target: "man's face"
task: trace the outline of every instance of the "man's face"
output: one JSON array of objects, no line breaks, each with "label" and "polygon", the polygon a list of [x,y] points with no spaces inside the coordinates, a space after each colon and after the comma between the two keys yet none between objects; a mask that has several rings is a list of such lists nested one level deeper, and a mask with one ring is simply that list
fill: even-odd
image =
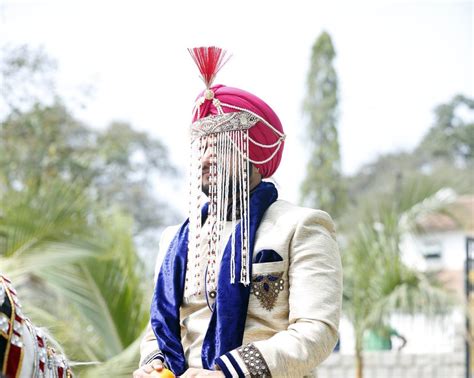
[{"label": "man's face", "polygon": [[[202,160],[202,192],[208,196],[209,196],[210,176],[210,170],[211,164],[215,158],[212,153],[212,148],[210,148],[209,143],[205,143],[205,151]],[[232,188],[233,184],[232,180],[234,167],[230,158],[229,165],[229,169],[228,171],[230,176],[229,189],[230,193],[227,194],[230,196],[232,195]],[[249,166],[248,178],[252,177],[253,168],[251,163]],[[236,173],[236,178],[239,182],[240,178],[239,170]],[[237,185],[237,190],[238,192],[239,185]],[[237,148],[233,146],[232,148]]]}]

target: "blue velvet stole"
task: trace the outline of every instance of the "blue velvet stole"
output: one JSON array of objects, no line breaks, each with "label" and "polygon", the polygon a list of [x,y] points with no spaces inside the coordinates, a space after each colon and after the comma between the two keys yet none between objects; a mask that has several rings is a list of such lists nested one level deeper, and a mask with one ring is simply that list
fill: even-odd
[{"label": "blue velvet stole", "polygon": [[[187,366],[181,341],[180,310],[184,291],[188,244],[189,220],[186,220],[181,227],[170,244],[159,273],[151,306],[151,324],[166,363],[175,375],[181,375],[186,371]],[[250,293],[250,286],[239,283],[241,268],[241,245],[240,234],[242,225],[240,221],[236,226],[235,253],[236,283],[230,284],[231,237],[224,249],[219,271],[217,295],[212,314],[204,340],[201,353],[203,368],[213,370],[216,358],[242,345],[243,338]],[[271,204],[277,200],[278,194],[277,190],[273,184],[268,182],[261,182],[251,193],[250,199],[249,230],[249,251],[248,258],[252,261],[256,233],[265,212]],[[203,223],[207,215],[208,207],[206,203],[202,210]],[[250,263],[250,276],[252,272]]]}]

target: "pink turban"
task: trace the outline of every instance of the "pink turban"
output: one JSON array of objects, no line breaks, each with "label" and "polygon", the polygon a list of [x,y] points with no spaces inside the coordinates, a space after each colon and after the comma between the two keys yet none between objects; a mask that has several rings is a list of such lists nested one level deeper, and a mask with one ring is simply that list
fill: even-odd
[{"label": "pink turban", "polygon": [[[222,85],[217,85],[210,88],[214,93],[214,98],[217,98],[221,103],[236,106],[251,111],[264,119],[283,134],[283,127],[278,117],[275,113],[266,103],[256,96],[243,90]],[[250,138],[261,144],[268,145],[274,144],[278,141],[279,136],[261,121],[248,130]],[[261,175],[265,178],[272,176],[277,169],[281,160],[283,149],[283,145],[281,145],[279,150],[271,160],[262,164],[255,164]],[[261,147],[251,142],[249,144],[249,155],[251,160],[258,161],[262,161],[270,157],[278,147],[266,148]],[[206,100],[200,107],[200,118],[218,114],[217,108],[213,105],[212,100]],[[222,110],[226,113],[238,111],[222,105]],[[197,112],[192,122],[198,119]],[[204,94],[202,92],[199,98]]]}]

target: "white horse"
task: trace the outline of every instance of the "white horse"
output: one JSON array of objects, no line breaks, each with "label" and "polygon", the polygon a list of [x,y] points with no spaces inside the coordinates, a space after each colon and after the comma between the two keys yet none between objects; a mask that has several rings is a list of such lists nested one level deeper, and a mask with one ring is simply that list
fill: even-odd
[{"label": "white horse", "polygon": [[66,358],[62,355],[56,352],[50,345],[49,338],[40,329],[34,326],[30,320],[23,315],[19,301],[16,292],[11,283],[7,278],[0,274],[0,377],[13,378],[71,378],[73,375]]}]

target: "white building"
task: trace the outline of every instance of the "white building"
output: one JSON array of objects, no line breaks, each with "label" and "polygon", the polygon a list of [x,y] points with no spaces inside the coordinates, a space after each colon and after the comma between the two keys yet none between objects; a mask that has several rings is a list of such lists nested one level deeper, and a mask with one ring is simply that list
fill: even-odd
[{"label": "white building", "polygon": [[417,221],[418,232],[414,234],[406,234],[402,241],[401,246],[404,262],[420,271],[436,273],[449,289],[454,290],[459,299],[463,300],[465,296],[465,286],[466,242],[467,238],[474,238],[474,195],[466,195],[459,197],[441,213],[433,213],[427,214]]}]

